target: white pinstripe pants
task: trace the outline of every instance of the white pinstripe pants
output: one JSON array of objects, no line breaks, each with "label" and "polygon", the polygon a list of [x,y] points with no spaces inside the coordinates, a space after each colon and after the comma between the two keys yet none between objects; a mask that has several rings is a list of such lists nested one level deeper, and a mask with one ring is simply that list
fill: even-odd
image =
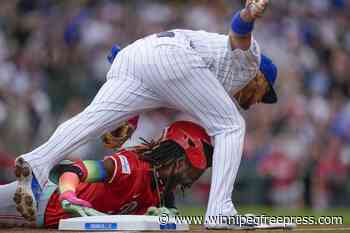
[{"label": "white pinstripe pants", "polygon": [[24,159],[30,163],[39,182],[43,185],[52,166],[62,160],[69,153],[90,139],[98,136],[105,132],[114,128],[119,124],[134,115],[148,109],[153,109],[161,107],[173,108],[192,115],[200,120],[210,135],[215,137],[215,148],[213,158],[213,168],[211,189],[207,211],[207,215],[228,214],[234,214],[235,210],[231,200],[233,185],[241,159],[245,127],[244,121],[232,100],[222,86],[197,53],[190,47],[190,43],[177,34],[175,38],[158,38],[154,35],[135,42],[120,52],[108,72],[106,83],[101,88],[91,104],[81,113],[61,125],[47,142],[30,153],[23,155]]}]

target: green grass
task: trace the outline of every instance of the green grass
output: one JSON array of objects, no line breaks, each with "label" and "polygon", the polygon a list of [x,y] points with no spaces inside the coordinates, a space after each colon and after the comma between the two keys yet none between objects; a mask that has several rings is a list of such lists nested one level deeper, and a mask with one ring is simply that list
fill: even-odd
[{"label": "green grass", "polygon": [[[265,206],[247,206],[243,207],[240,207],[238,211],[243,214],[246,213],[252,213],[257,215],[261,215],[263,214],[271,216],[315,216],[316,218],[322,216],[343,216],[343,224],[350,224],[350,209],[343,208],[335,209],[329,209],[320,211],[316,211],[307,208],[299,209],[277,208],[273,208]],[[179,206],[180,213],[183,215],[195,216],[200,215],[205,215],[205,207],[199,207]]]}]

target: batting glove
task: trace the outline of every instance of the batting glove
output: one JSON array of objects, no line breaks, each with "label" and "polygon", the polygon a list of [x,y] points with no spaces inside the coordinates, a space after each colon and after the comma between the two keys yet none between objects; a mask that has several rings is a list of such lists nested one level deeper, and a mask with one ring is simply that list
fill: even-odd
[{"label": "batting glove", "polygon": [[92,207],[91,203],[88,202],[77,197],[76,196],[75,192],[71,191],[66,191],[60,195],[59,200],[64,211],[65,212],[77,217],[92,216],[98,216],[107,215],[94,209]]},{"label": "batting glove", "polygon": [[175,216],[179,215],[179,211],[175,208],[170,208],[162,207],[158,208],[153,206],[148,208],[146,214],[144,215],[159,216],[165,214],[169,216]]}]

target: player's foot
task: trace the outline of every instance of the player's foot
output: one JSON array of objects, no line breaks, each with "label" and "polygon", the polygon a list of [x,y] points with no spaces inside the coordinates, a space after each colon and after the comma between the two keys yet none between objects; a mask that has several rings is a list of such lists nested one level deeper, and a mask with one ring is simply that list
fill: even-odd
[{"label": "player's foot", "polygon": [[39,198],[42,191],[38,182],[34,175],[30,166],[23,158],[17,158],[15,164],[15,172],[16,178],[18,182],[16,191],[13,198],[14,202],[15,202],[17,211],[27,220],[31,222],[36,222],[37,212],[37,202]]}]

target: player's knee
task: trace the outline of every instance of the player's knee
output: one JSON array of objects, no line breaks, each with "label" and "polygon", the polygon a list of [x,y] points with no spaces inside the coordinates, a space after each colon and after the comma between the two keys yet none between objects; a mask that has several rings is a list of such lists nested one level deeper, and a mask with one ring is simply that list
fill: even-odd
[{"label": "player's knee", "polygon": [[233,131],[241,131],[242,134],[245,134],[246,128],[246,123],[244,118],[240,115],[233,117],[230,118],[230,127],[229,125],[228,130]]},{"label": "player's knee", "polygon": [[240,125],[243,132],[244,134],[246,130],[246,123],[245,119],[241,116],[239,118],[239,125]]},{"label": "player's knee", "polygon": [[239,116],[239,117],[226,118],[226,121],[224,122],[217,122],[217,124],[212,125],[215,126],[208,131],[212,132],[211,136],[213,136],[221,134],[230,134],[234,132],[244,135],[245,134],[246,126],[245,121],[243,117]]}]

